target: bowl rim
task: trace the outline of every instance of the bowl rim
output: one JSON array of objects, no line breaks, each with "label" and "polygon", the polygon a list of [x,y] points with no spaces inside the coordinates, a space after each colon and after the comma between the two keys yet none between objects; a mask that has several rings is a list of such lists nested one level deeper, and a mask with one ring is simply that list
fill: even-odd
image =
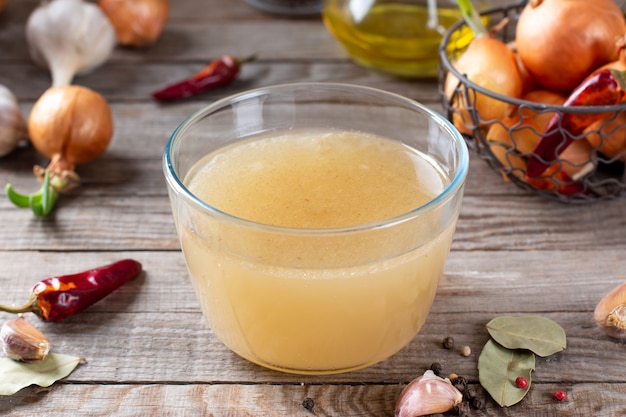
[{"label": "bowl rim", "polygon": [[[222,98],[200,109],[182,121],[171,134],[163,152],[162,166],[166,181],[170,189],[194,208],[212,216],[221,221],[232,222],[250,228],[283,234],[321,235],[358,232],[393,227],[408,222],[445,205],[449,201],[462,192],[469,168],[469,150],[462,134],[443,115],[413,99],[386,90],[354,84],[330,82],[297,82],[266,86],[242,92]],[[385,219],[351,226],[322,228],[302,228],[272,225],[249,220],[230,214],[205,203],[190,191],[176,172],[172,156],[174,150],[184,133],[201,119],[215,112],[239,102],[268,95],[275,92],[296,89],[313,89],[338,90],[382,97],[388,101],[412,108],[434,121],[454,143],[458,167],[456,174],[439,194],[428,202],[407,212]]]}]

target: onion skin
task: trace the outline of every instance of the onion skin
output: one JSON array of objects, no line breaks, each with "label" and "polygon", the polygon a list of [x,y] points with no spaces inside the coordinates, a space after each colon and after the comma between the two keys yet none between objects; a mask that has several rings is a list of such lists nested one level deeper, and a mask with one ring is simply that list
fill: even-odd
[{"label": "onion skin", "polygon": [[[522,96],[523,100],[544,104],[548,106],[562,106],[567,98],[565,95],[559,92],[548,90],[538,89],[536,90],[530,91]],[[529,108],[525,108],[521,110],[523,119],[532,118],[536,124],[540,127],[540,132],[542,131],[552,118],[556,112],[550,111],[546,111],[542,112],[533,110]]]},{"label": "onion skin", "polygon": [[111,22],[115,30],[118,43],[122,45],[140,48],[152,45],[160,37],[169,16],[169,4],[168,0],[99,0],[99,6],[107,16]]},{"label": "onion skin", "polygon": [[615,40],[626,33],[626,25],[623,14],[614,0],[530,0],[520,15],[516,30],[516,43],[518,52],[525,66],[534,79],[546,88],[564,91],[570,91],[578,85],[595,69],[616,59]]},{"label": "onion skin", "polygon": [[112,112],[106,100],[98,93],[85,87],[74,85],[71,86],[52,87],[45,91],[33,106],[28,122],[28,131],[33,145],[36,150],[49,158],[58,160],[60,164],[59,169],[73,171],[75,165],[91,161],[95,159],[105,151],[109,144],[113,134],[113,119]]},{"label": "onion skin", "polygon": [[626,113],[621,111],[617,116],[611,115],[616,119],[604,119],[591,124],[585,131],[587,141],[592,145],[600,152],[609,158],[613,158],[626,163]]}]

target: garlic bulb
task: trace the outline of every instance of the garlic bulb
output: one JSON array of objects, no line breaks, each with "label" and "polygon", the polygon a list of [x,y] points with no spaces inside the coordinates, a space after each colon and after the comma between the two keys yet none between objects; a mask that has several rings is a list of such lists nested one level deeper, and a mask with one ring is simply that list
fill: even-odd
[{"label": "garlic bulb", "polygon": [[0,157],[8,154],[16,148],[20,141],[27,138],[26,125],[19,108],[17,99],[9,89],[0,84]]},{"label": "garlic bulb", "polygon": [[47,338],[21,315],[6,322],[5,322],[0,330],[0,340],[2,343],[3,350],[6,356],[12,359],[27,362],[32,362],[42,360],[46,357],[50,349],[50,344]]},{"label": "garlic bulb", "polygon": [[29,16],[26,26],[26,37],[32,59],[39,65],[48,68],[51,72],[53,86],[70,85],[75,75],[88,73],[104,63],[110,56],[116,44],[116,36],[113,26],[98,6],[82,0],[53,0],[40,4]]},{"label": "garlic bulb", "polygon": [[427,370],[423,375],[413,380],[403,389],[396,402],[395,417],[417,417],[446,412],[452,409],[462,402],[463,396],[461,392],[451,384],[450,380],[439,377],[431,370]]},{"label": "garlic bulb", "polygon": [[168,0],[99,0],[99,6],[107,16],[113,25],[116,32],[118,44],[141,48],[153,44],[158,38],[162,32],[169,15],[169,4]]}]

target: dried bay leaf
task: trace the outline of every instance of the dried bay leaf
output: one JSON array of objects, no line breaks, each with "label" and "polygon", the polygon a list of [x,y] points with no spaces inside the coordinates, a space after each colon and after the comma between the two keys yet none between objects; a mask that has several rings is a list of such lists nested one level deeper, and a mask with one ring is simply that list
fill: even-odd
[{"label": "dried bay leaf", "polygon": [[[531,374],[535,367],[535,355],[531,352],[527,350],[514,350],[508,349],[498,344],[494,340],[490,339],[485,345],[482,350],[478,360],[479,382],[483,387],[500,406],[510,406],[515,404],[522,400],[529,390],[531,385]],[[521,376],[527,379],[528,383],[526,389],[518,388],[515,382],[516,378]]]},{"label": "dried bay leaf", "polygon": [[493,319],[486,326],[489,333],[494,340],[506,348],[513,349],[527,349],[542,357],[548,356],[561,351],[566,348],[566,336],[562,327],[555,322],[547,318],[539,316],[522,316],[518,317],[506,316],[502,316]]},{"label": "dried bay leaf", "polygon": [[22,389],[31,385],[37,385],[43,387],[47,387],[51,385],[55,382],[69,375],[83,359],[78,357],[53,353],[49,353],[43,361],[29,363],[19,362],[6,357],[0,358],[0,376],[0,395],[12,395]]}]

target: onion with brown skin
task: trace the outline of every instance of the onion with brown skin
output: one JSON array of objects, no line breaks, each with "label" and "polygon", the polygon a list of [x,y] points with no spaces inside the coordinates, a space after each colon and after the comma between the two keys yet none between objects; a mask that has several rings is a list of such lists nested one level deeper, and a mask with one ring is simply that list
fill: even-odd
[{"label": "onion with brown skin", "polygon": [[99,6],[107,16],[111,22],[116,32],[118,44],[140,48],[149,46],[156,42],[163,30],[169,15],[169,4],[168,0],[99,0]]},{"label": "onion with brown skin", "polygon": [[[478,86],[499,95],[515,98],[519,98],[523,91],[523,81],[519,71],[515,52],[506,44],[494,36],[509,20],[503,20],[489,30],[484,26],[477,11],[470,0],[459,0],[458,4],[465,23],[472,31],[475,37],[470,43],[465,52],[452,63],[453,67],[459,74]],[[446,74],[444,89],[447,98],[456,110],[452,118],[454,124],[461,133],[471,135],[476,126],[470,115],[469,108],[473,108],[474,113],[479,116],[478,126],[490,125],[495,120],[500,120],[510,115],[514,105],[493,97],[481,93],[463,83],[467,91],[462,88],[458,89],[460,82],[456,75],[451,71]]]},{"label": "onion with brown skin", "polygon": [[[477,85],[497,94],[515,98],[519,97],[522,92],[522,81],[517,67],[514,53],[501,41],[489,36],[482,36],[474,39],[470,44],[466,52],[453,63],[458,72]],[[466,110],[470,106],[474,106],[480,118],[484,122],[501,119],[509,115],[513,109],[514,105],[492,97],[487,96],[472,89],[469,93],[469,104],[463,94],[453,95],[459,82],[452,73],[448,73],[445,84],[445,91],[448,98],[452,100],[453,106],[459,109],[453,120],[456,127],[463,133],[469,133],[475,127]]]},{"label": "onion with brown skin", "polygon": [[78,185],[79,177],[74,171],[76,165],[92,161],[101,155],[109,145],[113,134],[113,118],[110,106],[100,94],[86,87],[73,85],[69,86],[52,87],[45,91],[33,106],[28,121],[28,132],[33,145],[36,150],[51,160],[46,169],[35,165],[34,173],[44,183],[42,189],[32,195],[22,195],[15,192],[9,183],[6,188],[7,195],[12,202],[19,207],[30,207],[36,215],[46,215],[52,210],[57,194]]},{"label": "onion with brown skin", "polygon": [[626,34],[626,23],[622,12],[614,0],[529,0],[519,17],[516,29],[516,44],[518,52],[525,66],[534,79],[546,88],[569,92],[578,85],[595,69],[618,58],[613,44],[617,38]]},{"label": "onion with brown skin", "polygon": [[[540,89],[530,91],[522,96],[522,100],[538,103],[549,106],[562,106],[567,98],[564,94],[555,91]],[[545,128],[550,120],[556,112],[554,111],[543,111],[534,108],[526,107],[521,110],[523,118],[527,119],[531,117],[540,128],[539,133]]]}]

